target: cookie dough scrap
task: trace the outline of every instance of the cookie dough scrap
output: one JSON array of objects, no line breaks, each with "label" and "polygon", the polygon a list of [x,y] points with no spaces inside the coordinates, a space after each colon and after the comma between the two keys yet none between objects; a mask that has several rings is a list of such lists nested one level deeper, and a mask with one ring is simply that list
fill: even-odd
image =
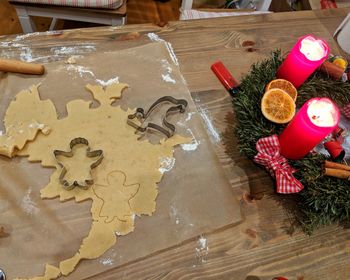
[{"label": "cookie dough scrap", "polygon": [[[126,235],[134,230],[134,216],[151,215],[156,209],[157,185],[161,180],[163,175],[160,170],[162,158],[173,158],[174,147],[179,144],[190,143],[193,139],[176,135],[157,144],[153,144],[146,140],[139,141],[134,129],[126,124],[127,116],[134,112],[129,109],[125,111],[118,106],[112,106],[115,101],[121,98],[123,90],[129,86],[121,83],[116,83],[105,87],[87,84],[86,88],[99,103],[99,107],[91,108],[92,101],[76,100],[70,101],[66,106],[68,114],[65,118],[57,119],[56,109],[50,100],[41,101],[37,86],[33,86],[30,90],[20,92],[16,97],[15,103],[10,105],[8,112],[9,116],[5,123],[7,127],[13,124],[33,120],[51,129],[49,134],[38,133],[34,141],[26,142],[22,148],[15,153],[19,156],[26,156],[29,161],[40,161],[42,166],[56,168],[52,174],[49,183],[41,191],[41,198],[57,198],[61,201],[73,199],[78,202],[88,200],[92,200],[91,212],[92,216],[92,225],[87,237],[83,239],[82,243],[77,253],[69,259],[61,261],[58,266],[60,273],[50,275],[51,278],[32,278],[36,279],[54,279],[62,275],[67,275],[71,273],[82,259],[93,259],[99,257],[116,243],[117,236]],[[86,190],[77,187],[71,190],[65,190],[59,182],[59,178],[62,168],[54,157],[53,149],[67,151],[71,140],[78,137],[82,137],[88,140],[92,150],[103,150],[104,157],[101,163],[90,171],[95,184]],[[81,171],[79,165],[72,165],[68,167],[72,178]],[[17,115],[13,115],[14,111],[26,112]]]},{"label": "cookie dough scrap", "polygon": [[[4,155],[8,157],[12,157],[25,146],[28,141],[33,141],[40,130],[45,135],[50,134],[50,127],[37,120],[42,119],[43,114],[51,120],[56,119],[57,113],[51,101],[41,101],[38,91],[38,85],[34,85],[27,90],[23,90],[17,94],[15,100],[10,103],[4,118],[4,124],[6,131],[6,133],[0,136],[0,154]],[[33,111],[32,108],[38,108],[38,111]],[[27,113],[28,109],[31,110],[29,116]]]}]

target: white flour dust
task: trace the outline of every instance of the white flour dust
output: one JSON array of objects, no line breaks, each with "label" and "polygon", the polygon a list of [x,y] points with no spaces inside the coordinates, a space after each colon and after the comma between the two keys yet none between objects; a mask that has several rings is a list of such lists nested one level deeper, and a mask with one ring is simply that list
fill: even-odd
[{"label": "white flour dust", "polygon": [[208,243],[206,238],[203,238],[205,237],[201,235],[198,241],[198,245],[195,249],[195,254],[199,261],[203,263],[206,262],[205,257],[208,255],[209,251]]},{"label": "white flour dust", "polygon": [[171,74],[164,74],[166,75],[162,74],[163,81],[175,84],[177,82],[169,75]]},{"label": "white flour dust", "polygon": [[171,44],[172,43],[167,42],[159,37],[157,34],[153,33],[148,33],[147,35],[151,41],[162,42],[164,42],[165,43],[168,50],[169,54],[171,57],[173,61],[176,65],[179,65],[178,60],[176,56],[173,48]]},{"label": "white flour dust", "polygon": [[67,66],[67,70],[70,71],[78,73],[81,78],[83,78],[85,76],[90,76],[95,77],[94,73],[88,68],[83,66],[70,64]]},{"label": "white flour dust", "polygon": [[0,42],[0,47],[4,48],[8,48],[12,47],[17,48],[25,46],[22,44],[17,43],[13,41],[3,41],[5,42]]},{"label": "white flour dust", "polygon": [[180,223],[180,219],[177,214],[177,210],[172,204],[170,207],[169,215],[171,220],[175,222],[176,226],[177,225]]},{"label": "white flour dust", "polygon": [[159,170],[162,174],[169,171],[174,167],[175,163],[175,158],[171,157],[161,157],[160,160],[160,166]]},{"label": "white flour dust", "polygon": [[54,47],[49,50],[56,56],[63,55],[72,55],[84,53],[92,52],[96,51],[96,47],[92,45],[83,45],[81,46],[72,46]]},{"label": "white flour dust", "polygon": [[194,112],[189,112],[187,115],[186,119],[185,120],[186,122],[191,120],[192,116],[196,113]]},{"label": "white flour dust", "polygon": [[215,143],[216,143],[220,142],[221,138],[220,135],[215,128],[210,118],[209,117],[210,114],[209,114],[208,110],[200,106],[199,108],[199,112],[202,117],[204,121],[209,134]]},{"label": "white flour dust", "polygon": [[[33,51],[31,47],[32,43],[29,41],[33,38],[37,36],[41,38],[44,36],[49,36],[63,33],[60,31],[50,31],[46,32],[38,32],[20,35],[17,36],[10,40],[5,40],[0,42],[0,57],[10,59],[15,59],[19,56],[22,61],[29,62],[47,62],[59,60],[63,56],[86,53],[92,52],[96,51],[96,47],[92,44],[88,44],[81,45],[52,47],[45,55],[37,55],[37,53]],[[41,42],[34,42],[33,45],[39,45]]]},{"label": "white flour dust", "polygon": [[106,259],[102,259],[101,258],[100,263],[106,266],[112,266],[113,264],[113,262],[114,260],[110,258],[104,258]]},{"label": "white flour dust", "polygon": [[170,83],[176,84],[176,80],[171,76],[172,71],[173,71],[170,64],[167,59],[163,59],[161,60],[162,64],[162,71],[166,72],[162,74],[161,74],[163,81]]},{"label": "white flour dust", "polygon": [[114,77],[116,78],[112,78],[106,81],[98,79],[96,79],[96,82],[103,86],[104,87],[105,87],[112,84],[117,83],[119,83],[119,77]]},{"label": "white flour dust", "polygon": [[[100,258],[99,263],[105,266],[110,266],[114,265],[114,263],[116,259],[118,256],[117,251],[114,249],[110,249],[103,258]],[[121,257],[123,256],[119,256],[119,259],[123,258]]]},{"label": "white flour dust", "polygon": [[43,124],[41,124],[37,122],[35,122],[28,125],[29,128],[35,128],[42,129],[46,126]]},{"label": "white flour dust", "polygon": [[20,59],[23,61],[28,62],[32,62],[34,61],[31,48],[27,47],[23,47],[21,48]]},{"label": "white flour dust", "polygon": [[29,188],[25,196],[23,197],[21,202],[20,205],[26,214],[30,215],[34,215],[38,213],[39,212],[39,208],[38,210],[36,203],[32,201],[30,196],[32,191],[31,188]]},{"label": "white flour dust", "polygon": [[20,41],[30,37],[34,37],[40,35],[55,35],[60,34],[63,32],[61,31],[48,31],[44,32],[38,32],[23,34],[16,36],[14,40],[12,41]]},{"label": "white flour dust", "polygon": [[187,131],[189,131],[189,132],[192,136],[192,141],[191,143],[181,144],[181,146],[182,150],[187,151],[195,151],[198,147],[200,143],[201,142],[197,140],[194,135],[191,129],[188,128]]}]

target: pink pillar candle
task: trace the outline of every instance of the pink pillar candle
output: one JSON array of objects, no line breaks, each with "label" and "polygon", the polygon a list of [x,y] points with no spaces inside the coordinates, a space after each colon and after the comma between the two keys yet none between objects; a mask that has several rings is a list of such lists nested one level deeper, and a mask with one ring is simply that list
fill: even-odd
[{"label": "pink pillar candle", "polygon": [[329,47],[325,41],[316,38],[311,35],[307,35],[299,39],[289,54],[285,59],[277,71],[277,78],[284,79],[289,81],[297,88],[301,86],[305,81],[323,62],[327,58],[329,54]]},{"label": "pink pillar candle", "polygon": [[337,107],[329,98],[313,98],[306,102],[297,113],[295,116],[279,137],[281,151],[281,155],[289,159],[297,160],[305,156],[309,152],[329,134],[337,127],[339,121],[340,115],[339,109]]}]

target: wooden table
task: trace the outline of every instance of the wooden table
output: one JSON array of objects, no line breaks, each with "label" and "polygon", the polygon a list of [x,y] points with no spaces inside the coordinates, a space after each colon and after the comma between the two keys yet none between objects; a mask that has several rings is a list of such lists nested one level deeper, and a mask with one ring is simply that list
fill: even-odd
[{"label": "wooden table", "polygon": [[[306,236],[297,228],[293,229],[286,208],[282,207],[282,202],[286,206],[288,198],[277,199],[273,190],[273,183],[268,174],[240,155],[236,149],[231,127],[234,117],[230,99],[208,67],[218,59],[223,61],[233,74],[238,79],[248,71],[251,64],[268,56],[271,51],[278,48],[288,52],[299,36],[310,33],[328,40],[333,53],[341,53],[332,37],[333,32],[350,10],[346,9],[284,13],[255,16],[224,18],[184,22],[172,22],[163,28],[151,25],[132,25],[119,28],[110,27],[74,30],[14,37],[1,37],[0,46],[12,39],[14,46],[0,49],[1,56],[16,57],[20,55],[22,47],[14,44],[31,45],[31,58],[45,57],[49,60],[63,58],[59,56],[48,56],[53,47],[79,45],[82,53],[91,50],[110,50],[116,46],[129,47],[136,40],[144,40],[143,33],[155,32],[161,38],[172,43],[180,63],[180,67],[195,101],[200,106],[207,108],[214,120],[212,124],[220,134],[220,141],[213,144],[237,199],[241,202],[243,222],[233,225],[229,225],[224,229],[205,235],[209,249],[203,258],[196,257],[195,249],[198,245],[198,238],[186,241],[179,246],[171,248],[101,274],[96,271],[97,279],[201,279],[266,280],[278,276],[284,276],[290,279],[307,280],[335,279],[344,280],[350,278],[350,229],[334,226],[325,227],[317,231],[311,236]],[[242,172],[241,176],[232,176],[233,161],[241,167]],[[89,49],[83,46],[94,46]]]}]

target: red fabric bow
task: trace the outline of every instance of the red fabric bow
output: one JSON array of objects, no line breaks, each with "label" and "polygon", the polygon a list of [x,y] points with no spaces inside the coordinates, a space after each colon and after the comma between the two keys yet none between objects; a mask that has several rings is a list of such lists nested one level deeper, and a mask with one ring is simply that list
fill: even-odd
[{"label": "red fabric bow", "polygon": [[261,138],[257,141],[256,146],[258,153],[254,158],[255,162],[264,166],[270,172],[271,176],[276,178],[277,192],[285,194],[294,193],[298,193],[304,188],[300,181],[299,181],[292,175],[296,170],[289,166],[287,159],[280,155],[280,146],[277,134],[265,138]]}]

